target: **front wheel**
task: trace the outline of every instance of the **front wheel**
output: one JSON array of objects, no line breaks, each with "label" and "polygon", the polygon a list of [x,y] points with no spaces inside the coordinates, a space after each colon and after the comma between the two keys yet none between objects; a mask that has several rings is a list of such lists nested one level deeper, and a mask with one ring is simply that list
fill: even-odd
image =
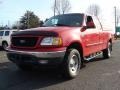
[{"label": "front wheel", "polygon": [[2,45],[2,46],[5,51],[8,46],[8,43],[7,42],[3,42]]},{"label": "front wheel", "polygon": [[103,50],[103,58],[105,58],[106,59],[111,57],[112,45],[109,41],[107,48]]},{"label": "front wheel", "polygon": [[78,74],[80,70],[81,64],[81,59],[79,51],[76,49],[69,49],[66,53],[63,66],[64,75],[68,78],[70,79],[75,78]]}]

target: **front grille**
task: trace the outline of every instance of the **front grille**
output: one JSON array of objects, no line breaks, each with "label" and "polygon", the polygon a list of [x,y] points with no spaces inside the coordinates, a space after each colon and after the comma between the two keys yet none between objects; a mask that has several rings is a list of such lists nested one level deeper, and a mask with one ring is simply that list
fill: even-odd
[{"label": "front grille", "polygon": [[36,44],[38,40],[38,37],[12,37],[12,40],[11,41],[13,46],[20,47],[34,47]]}]

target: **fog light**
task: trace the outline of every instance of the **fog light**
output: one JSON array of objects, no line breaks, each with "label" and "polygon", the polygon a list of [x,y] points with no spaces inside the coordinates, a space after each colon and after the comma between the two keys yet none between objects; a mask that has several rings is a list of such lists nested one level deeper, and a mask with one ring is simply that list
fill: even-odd
[{"label": "fog light", "polygon": [[48,62],[48,60],[39,60],[39,63],[42,64],[47,64]]}]

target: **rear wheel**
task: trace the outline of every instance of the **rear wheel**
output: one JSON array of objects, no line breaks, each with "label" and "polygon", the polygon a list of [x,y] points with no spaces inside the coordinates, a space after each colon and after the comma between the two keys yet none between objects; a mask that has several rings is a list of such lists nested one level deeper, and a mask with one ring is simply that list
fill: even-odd
[{"label": "rear wheel", "polygon": [[3,42],[2,45],[2,46],[5,51],[8,46],[8,43],[7,42]]},{"label": "rear wheel", "polygon": [[63,72],[64,70],[63,74],[69,79],[75,78],[78,74],[80,70],[81,64],[81,59],[79,51],[76,49],[69,49],[66,53],[66,54],[63,65]]},{"label": "rear wheel", "polygon": [[109,41],[107,48],[103,50],[103,58],[105,58],[106,59],[111,57],[112,45]]}]

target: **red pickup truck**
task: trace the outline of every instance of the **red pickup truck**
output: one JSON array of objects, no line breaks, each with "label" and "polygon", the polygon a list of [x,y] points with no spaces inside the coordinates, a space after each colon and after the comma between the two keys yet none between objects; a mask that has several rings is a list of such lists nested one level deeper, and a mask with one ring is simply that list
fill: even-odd
[{"label": "red pickup truck", "polygon": [[54,16],[44,23],[43,27],[33,28],[28,30],[17,32],[11,35],[11,45],[8,47],[7,52],[8,59],[16,64],[20,69],[24,70],[28,70],[38,65],[47,67],[50,66],[58,66],[66,77],[73,78],[77,76],[80,70],[79,70],[84,60],[90,60],[95,57],[101,54],[102,54],[103,58],[109,58],[111,57],[112,45],[112,34],[109,32],[104,30],[98,18],[97,17],[79,13],[70,13],[72,14],[67,14]]}]

